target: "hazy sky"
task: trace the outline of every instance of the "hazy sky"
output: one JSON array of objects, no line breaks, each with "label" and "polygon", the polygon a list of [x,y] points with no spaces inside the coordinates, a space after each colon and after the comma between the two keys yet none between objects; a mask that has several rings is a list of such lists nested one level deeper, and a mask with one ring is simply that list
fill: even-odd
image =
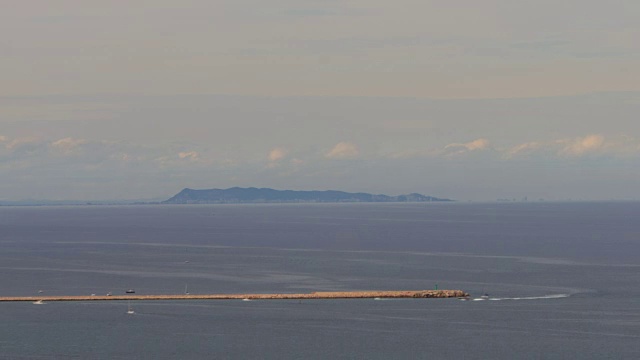
[{"label": "hazy sky", "polygon": [[416,192],[464,200],[494,200],[498,198],[560,199],[640,199],[640,2],[635,0],[497,1],[261,0],[212,0],[99,1],[59,0],[46,2],[2,1],[0,28],[0,200],[39,199],[113,199],[169,197],[184,187],[201,188],[248,186],[300,189],[332,189],[393,194]]}]

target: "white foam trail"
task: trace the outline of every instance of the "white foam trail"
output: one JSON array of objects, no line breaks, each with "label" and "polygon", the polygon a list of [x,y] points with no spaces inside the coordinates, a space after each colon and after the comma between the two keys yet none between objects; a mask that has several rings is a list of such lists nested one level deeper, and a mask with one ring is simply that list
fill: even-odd
[{"label": "white foam trail", "polygon": [[[488,300],[492,301],[513,300],[540,300],[553,299],[566,298],[570,296],[570,294],[553,294],[551,295],[538,296],[528,297],[521,297],[499,298],[490,298],[486,300]],[[472,300],[479,301],[484,300],[486,299],[477,298]]]}]

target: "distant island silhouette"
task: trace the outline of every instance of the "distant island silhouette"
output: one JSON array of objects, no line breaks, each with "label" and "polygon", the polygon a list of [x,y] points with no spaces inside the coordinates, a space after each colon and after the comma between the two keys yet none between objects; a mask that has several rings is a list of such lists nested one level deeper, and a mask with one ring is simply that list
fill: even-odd
[{"label": "distant island silhouette", "polygon": [[206,189],[198,190],[186,188],[171,198],[160,203],[165,204],[211,204],[234,203],[327,203],[350,202],[445,202],[454,200],[429,196],[416,193],[394,196],[380,194],[358,193],[352,193],[332,190],[320,191],[309,191],[277,190],[269,188],[257,188],[253,187],[247,188],[233,187],[226,189]]}]

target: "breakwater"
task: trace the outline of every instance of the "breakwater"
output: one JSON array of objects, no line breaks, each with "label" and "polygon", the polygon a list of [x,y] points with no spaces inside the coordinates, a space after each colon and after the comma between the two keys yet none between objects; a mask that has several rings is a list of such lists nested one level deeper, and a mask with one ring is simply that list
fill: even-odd
[{"label": "breakwater", "polygon": [[47,296],[22,296],[0,297],[0,302],[37,301],[45,302],[64,301],[106,301],[129,300],[229,300],[238,299],[259,300],[318,299],[353,299],[376,298],[456,298],[467,297],[470,295],[461,290],[416,290],[414,291],[360,291],[338,292],[320,292],[293,294],[189,294],[163,295],[147,295],[139,294],[117,295],[108,296],[104,295]]}]

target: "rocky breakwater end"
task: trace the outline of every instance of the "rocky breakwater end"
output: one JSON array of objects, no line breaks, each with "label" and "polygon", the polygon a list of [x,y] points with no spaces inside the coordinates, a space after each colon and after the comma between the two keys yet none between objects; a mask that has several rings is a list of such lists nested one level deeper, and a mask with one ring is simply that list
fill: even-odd
[{"label": "rocky breakwater end", "polygon": [[[262,296],[268,296],[269,299],[286,299],[291,298],[295,299],[299,298],[318,299],[339,299],[362,298],[452,298],[467,297],[470,295],[461,290],[420,290],[416,291],[365,291],[343,292],[316,292],[308,294],[265,294],[261,296],[257,298],[266,298]],[[251,298],[252,294],[246,297]]]},{"label": "rocky breakwater end", "polygon": [[248,299],[252,300],[289,299],[341,299],[386,298],[461,298],[468,297],[469,294],[461,290],[418,290],[414,291],[361,291],[339,292],[317,292],[301,294],[190,294],[168,295],[139,295],[93,296],[38,296],[16,297],[0,297],[0,302],[15,301],[86,301],[141,300],[217,300]]}]

